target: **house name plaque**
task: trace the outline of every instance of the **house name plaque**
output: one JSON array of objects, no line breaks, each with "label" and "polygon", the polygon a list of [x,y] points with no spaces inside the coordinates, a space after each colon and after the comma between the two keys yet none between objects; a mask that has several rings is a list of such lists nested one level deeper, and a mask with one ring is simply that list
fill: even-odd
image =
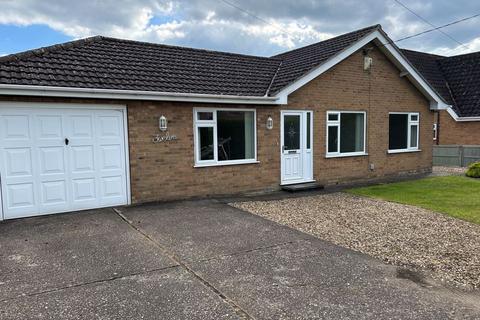
[{"label": "house name plaque", "polygon": [[160,134],[153,135],[152,142],[155,143],[161,143],[178,140],[177,136],[172,134],[172,135],[168,132],[167,131],[164,135]]}]

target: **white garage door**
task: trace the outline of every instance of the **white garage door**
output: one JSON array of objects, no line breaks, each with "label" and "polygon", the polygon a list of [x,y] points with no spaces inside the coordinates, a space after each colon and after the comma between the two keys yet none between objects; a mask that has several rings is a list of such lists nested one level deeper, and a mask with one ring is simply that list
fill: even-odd
[{"label": "white garage door", "polygon": [[0,158],[1,198],[4,219],[8,219],[77,210],[127,204],[128,195],[124,119],[124,109],[116,109],[94,108],[81,106],[61,108],[33,104],[29,107],[1,104],[0,109]]}]

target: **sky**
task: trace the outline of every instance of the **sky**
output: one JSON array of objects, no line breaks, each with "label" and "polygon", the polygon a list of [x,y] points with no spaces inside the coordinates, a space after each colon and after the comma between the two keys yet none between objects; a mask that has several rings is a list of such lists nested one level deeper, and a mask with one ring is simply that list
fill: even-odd
[{"label": "sky", "polygon": [[[381,24],[384,30],[394,40],[430,29],[429,25],[407,10],[395,0],[227,0],[50,0],[0,0],[0,56],[26,50],[96,35],[240,53],[267,56],[327,39],[337,35],[375,24]],[[436,31],[398,43],[399,47],[445,55],[456,55],[480,50],[480,17],[442,29],[448,36]],[[436,27],[480,12],[480,0],[399,0]]]}]

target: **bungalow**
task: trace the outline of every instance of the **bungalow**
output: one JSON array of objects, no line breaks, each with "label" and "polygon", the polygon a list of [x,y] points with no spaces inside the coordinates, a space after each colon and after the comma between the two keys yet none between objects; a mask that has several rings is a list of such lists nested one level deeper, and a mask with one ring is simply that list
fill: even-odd
[{"label": "bungalow", "polygon": [[435,115],[434,134],[434,139],[438,145],[480,145],[480,52],[449,57],[442,56],[407,50],[402,50],[404,54],[424,77],[451,106],[446,110],[440,111]]},{"label": "bungalow", "polygon": [[448,109],[449,104],[415,69],[379,26],[375,25],[272,57],[260,57],[115,39],[98,36],[0,58],[0,130],[1,220],[118,205],[276,189],[281,186],[315,181],[324,185],[378,179],[383,177],[430,172],[432,165],[432,130],[435,111]]}]

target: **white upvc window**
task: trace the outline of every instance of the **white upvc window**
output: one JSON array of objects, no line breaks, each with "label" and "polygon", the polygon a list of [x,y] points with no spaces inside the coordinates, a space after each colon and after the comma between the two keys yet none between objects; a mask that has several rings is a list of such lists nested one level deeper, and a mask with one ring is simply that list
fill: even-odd
[{"label": "white upvc window", "polygon": [[408,152],[419,151],[419,128],[420,117],[419,113],[413,112],[414,113],[404,112],[393,112],[389,114],[389,153]]},{"label": "white upvc window", "polygon": [[435,141],[437,140],[438,132],[438,125],[439,124],[435,123],[433,125],[433,140]]},{"label": "white upvc window", "polygon": [[255,109],[232,109],[224,108],[220,109],[202,108],[196,108],[194,111],[194,138],[195,166],[204,166],[229,165],[251,163],[257,162],[256,127],[256,113]]},{"label": "white upvc window", "polygon": [[336,157],[353,156],[366,155],[366,112],[360,111],[327,111],[326,150],[326,157]]}]

